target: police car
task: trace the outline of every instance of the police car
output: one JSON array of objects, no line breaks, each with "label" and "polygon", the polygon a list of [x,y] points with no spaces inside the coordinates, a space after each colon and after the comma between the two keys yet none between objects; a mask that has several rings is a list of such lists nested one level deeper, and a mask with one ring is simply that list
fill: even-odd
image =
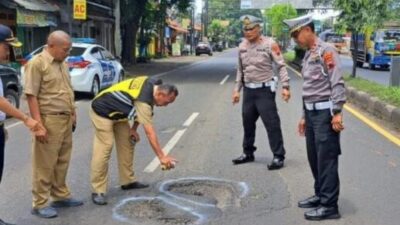
[{"label": "police car", "polygon": [[[94,43],[93,39],[86,38],[82,39],[73,39],[72,48],[69,57],[65,60],[68,62],[71,79],[71,81],[74,91],[79,92],[84,92],[89,93],[94,96],[98,94],[99,91],[116,83],[123,80],[124,76],[124,70],[122,66],[111,53],[101,46]],[[45,46],[40,47],[25,57],[25,61],[29,61],[33,56],[41,52]],[[24,67],[21,68],[22,79],[24,80]]]}]

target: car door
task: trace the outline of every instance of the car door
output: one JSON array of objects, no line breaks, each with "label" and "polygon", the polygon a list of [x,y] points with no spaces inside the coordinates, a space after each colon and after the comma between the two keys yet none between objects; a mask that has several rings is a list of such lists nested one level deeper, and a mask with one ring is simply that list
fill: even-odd
[{"label": "car door", "polygon": [[91,51],[90,52],[91,56],[96,60],[96,64],[99,64],[95,67],[97,67],[99,71],[96,73],[98,74],[100,83],[99,82],[100,88],[103,87],[102,83],[105,77],[104,76],[106,69],[107,71],[107,67],[106,63],[105,63],[99,47],[93,47]]},{"label": "car door", "polygon": [[100,51],[103,57],[103,59],[102,61],[104,65],[104,79],[102,83],[102,86],[109,86],[113,84],[113,82],[115,75],[115,70],[113,65],[112,64],[111,60],[110,55],[112,56],[107,50],[101,47],[100,46]]},{"label": "car door", "polygon": [[106,49],[103,53],[105,57],[106,60],[108,60],[109,66],[109,68],[111,72],[111,76],[110,80],[112,84],[116,83],[118,80],[119,73],[118,68],[119,68],[117,64],[118,63],[113,55],[107,50]]}]

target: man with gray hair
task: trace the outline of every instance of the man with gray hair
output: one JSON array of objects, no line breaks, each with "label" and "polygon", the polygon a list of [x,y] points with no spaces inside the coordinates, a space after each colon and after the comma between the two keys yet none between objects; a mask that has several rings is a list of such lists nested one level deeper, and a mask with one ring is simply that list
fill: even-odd
[{"label": "man with gray hair", "polygon": [[[106,197],[108,177],[108,162],[110,158],[114,140],[115,138],[119,171],[120,184],[122,190],[145,188],[149,186],[136,180],[133,168],[134,148],[134,144],[140,140],[137,130],[139,124],[142,124],[150,144],[154,152],[160,161],[162,168],[167,169],[173,168],[177,160],[162,152],[153,124],[153,106],[166,106],[174,101],[178,94],[178,90],[174,85],[162,84],[162,81],[153,79],[146,76],[135,77],[116,84],[98,94],[93,101],[90,114],[95,130],[91,168],[92,202],[98,205],[103,205],[107,204]],[[133,124],[130,128],[129,119],[133,119]]]},{"label": "man with gray hair", "polygon": [[[35,135],[37,137],[33,141],[32,162],[33,186],[32,191],[33,197],[32,210],[32,214],[42,218],[52,218],[57,216],[57,212],[55,208],[78,206],[84,204],[81,202],[72,198],[69,189],[66,184],[66,178],[72,151],[72,130],[76,123],[76,117],[74,99],[74,93],[71,84],[68,65],[65,61],[69,54],[72,46],[69,35],[63,31],[54,31],[49,35],[46,48],[39,54],[34,57],[28,63],[25,67],[25,86],[24,93],[26,94],[31,116],[45,127],[45,131]],[[51,195],[53,202],[49,206],[48,201]]]}]

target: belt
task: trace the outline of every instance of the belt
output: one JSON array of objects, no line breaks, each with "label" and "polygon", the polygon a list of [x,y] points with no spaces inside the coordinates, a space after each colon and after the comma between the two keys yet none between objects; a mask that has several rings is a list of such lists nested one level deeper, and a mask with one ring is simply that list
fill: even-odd
[{"label": "belt", "polygon": [[307,110],[320,110],[331,109],[332,107],[332,102],[330,101],[323,101],[325,102],[308,103],[304,103],[306,111]]},{"label": "belt", "polygon": [[245,83],[244,82],[244,86],[251,89],[263,88],[264,87],[269,87],[271,86],[271,82],[254,83],[249,82]]},{"label": "belt", "polygon": [[53,112],[55,113],[51,112],[53,113],[47,113],[43,115],[53,115],[64,116],[68,116],[72,114],[69,112]]}]

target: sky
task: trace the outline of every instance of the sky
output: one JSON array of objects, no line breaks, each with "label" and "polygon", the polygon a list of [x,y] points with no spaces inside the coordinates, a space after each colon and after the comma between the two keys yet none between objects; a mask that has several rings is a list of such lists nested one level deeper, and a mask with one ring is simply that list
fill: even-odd
[{"label": "sky", "polygon": [[203,0],[195,0],[196,12],[196,14],[201,13],[202,8]]}]

